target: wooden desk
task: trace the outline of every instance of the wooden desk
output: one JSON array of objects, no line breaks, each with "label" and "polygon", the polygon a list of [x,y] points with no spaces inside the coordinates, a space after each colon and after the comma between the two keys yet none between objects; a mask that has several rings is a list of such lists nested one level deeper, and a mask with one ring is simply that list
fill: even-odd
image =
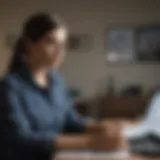
[{"label": "wooden desk", "polygon": [[90,157],[78,156],[70,157],[72,156],[68,156],[61,158],[63,157],[57,157],[53,160],[156,160],[160,160],[160,157],[149,157],[139,156],[131,155],[131,156],[127,158],[123,158],[123,159],[122,158],[118,158],[114,159],[115,158],[101,157]]},{"label": "wooden desk", "polygon": [[91,153],[90,152],[86,153],[88,152],[84,153],[86,152],[82,153],[84,152],[78,153],[73,153],[75,152],[67,154],[65,152],[65,156],[62,152],[62,156],[61,154],[57,155],[56,159],[54,160],[129,160],[128,157],[129,159],[128,154],[126,159],[126,156],[120,157],[121,156],[117,156],[115,157],[114,155],[110,156],[106,154],[100,153],[93,153],[95,152]]},{"label": "wooden desk", "polygon": [[[112,158],[112,159],[106,156],[107,157],[102,156],[104,157],[98,156],[100,157],[88,156],[86,155],[82,153],[83,154],[77,154],[77,155],[75,154],[71,155],[71,154],[67,156],[67,155],[64,157],[58,156],[53,160],[160,160],[160,156],[158,157],[148,157],[136,155],[131,155],[127,158]],[[138,122],[126,121],[125,121],[123,122],[127,124],[126,125],[132,124],[133,125]],[[104,124],[105,122],[106,124],[115,121],[112,119],[108,120],[104,120]]]}]

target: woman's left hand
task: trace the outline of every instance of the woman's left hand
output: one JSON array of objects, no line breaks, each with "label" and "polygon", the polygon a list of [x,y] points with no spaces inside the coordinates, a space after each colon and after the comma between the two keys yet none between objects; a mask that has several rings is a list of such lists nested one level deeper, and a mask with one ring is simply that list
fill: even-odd
[{"label": "woman's left hand", "polygon": [[86,131],[89,133],[93,133],[93,132],[101,134],[101,133],[105,134],[103,133],[107,134],[107,136],[111,138],[113,137],[117,137],[121,136],[121,134],[122,128],[120,123],[115,121],[111,122],[113,121],[106,123],[108,122],[103,122],[104,121],[100,122],[94,122],[87,124]]},{"label": "woman's left hand", "polygon": [[120,123],[116,121],[112,121],[114,122],[110,122],[106,123],[102,122],[102,126],[104,127],[104,130],[108,137],[113,138],[118,138],[122,136],[122,127],[121,123]]},{"label": "woman's left hand", "polygon": [[96,134],[99,139],[102,138],[100,137],[105,137],[103,141],[103,138],[102,139],[102,143],[105,142],[107,146],[106,145],[106,149],[108,146],[108,149],[117,149],[115,148],[124,149],[128,149],[128,147],[127,143],[122,134],[122,126],[120,122],[115,121],[112,121],[108,122],[98,122],[94,124],[92,124],[92,127],[90,126],[91,127],[90,130],[87,130],[92,134]]}]

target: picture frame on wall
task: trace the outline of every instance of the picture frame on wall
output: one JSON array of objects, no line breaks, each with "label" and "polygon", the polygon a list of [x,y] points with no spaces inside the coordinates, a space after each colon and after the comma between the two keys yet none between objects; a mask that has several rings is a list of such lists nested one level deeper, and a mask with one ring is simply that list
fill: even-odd
[{"label": "picture frame on wall", "polygon": [[91,50],[92,46],[92,39],[90,35],[88,34],[71,34],[70,36],[69,34],[68,41],[68,47],[67,47],[69,51],[74,52],[89,52]]},{"label": "picture frame on wall", "polygon": [[124,27],[116,27],[108,29],[107,36],[107,45],[106,58],[109,63],[134,63],[135,61],[135,42],[134,44],[135,38],[135,32],[134,28]]},{"label": "picture frame on wall", "polygon": [[138,28],[136,31],[136,42],[137,56],[137,60],[142,63],[146,62],[151,63],[160,63],[160,25],[146,25],[148,26],[143,26]]},{"label": "picture frame on wall", "polygon": [[151,64],[160,63],[160,25],[158,24],[148,24],[144,25],[141,25],[133,27],[110,27],[107,31],[107,40],[104,42],[107,47],[105,54],[107,62],[110,64],[125,64],[140,63]]}]

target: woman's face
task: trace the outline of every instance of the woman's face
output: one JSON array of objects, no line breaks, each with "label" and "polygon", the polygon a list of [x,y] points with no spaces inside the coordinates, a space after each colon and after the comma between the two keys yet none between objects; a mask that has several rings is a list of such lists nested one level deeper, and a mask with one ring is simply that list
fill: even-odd
[{"label": "woman's face", "polygon": [[50,67],[57,68],[63,60],[65,53],[66,42],[67,36],[67,32],[65,28],[59,28],[55,30],[53,30],[51,31],[46,34],[37,42],[32,44],[30,48],[31,48],[34,58],[36,58],[36,62],[45,67]]}]

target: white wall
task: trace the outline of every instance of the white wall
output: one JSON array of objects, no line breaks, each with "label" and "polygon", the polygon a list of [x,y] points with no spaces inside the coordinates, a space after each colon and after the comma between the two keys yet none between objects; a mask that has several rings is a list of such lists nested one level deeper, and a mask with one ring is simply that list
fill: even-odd
[{"label": "white wall", "polygon": [[7,65],[7,61],[11,54],[7,49],[5,45],[5,36],[12,32],[19,33],[21,25],[25,17],[33,12],[46,10],[51,12],[56,13],[66,20],[70,27],[70,30],[76,33],[87,33],[91,35],[93,39],[93,46],[92,50],[88,53],[69,53],[63,66],[61,70],[65,76],[69,84],[76,86],[82,89],[85,95],[90,95],[96,92],[97,89],[100,85],[105,87],[104,82],[107,81],[107,75],[114,75],[116,79],[116,83],[117,89],[127,84],[134,83],[139,83],[143,84],[148,87],[160,84],[160,66],[151,64],[145,65],[138,64],[134,65],[117,65],[113,66],[107,65],[104,56],[105,52],[104,45],[105,31],[108,26],[113,25],[127,25],[134,26],[138,24],[151,23],[156,23],[160,22],[160,0],[29,0],[25,1],[21,0],[4,0],[0,2],[0,50],[1,48],[0,57],[0,74],[4,73],[4,71]]}]

